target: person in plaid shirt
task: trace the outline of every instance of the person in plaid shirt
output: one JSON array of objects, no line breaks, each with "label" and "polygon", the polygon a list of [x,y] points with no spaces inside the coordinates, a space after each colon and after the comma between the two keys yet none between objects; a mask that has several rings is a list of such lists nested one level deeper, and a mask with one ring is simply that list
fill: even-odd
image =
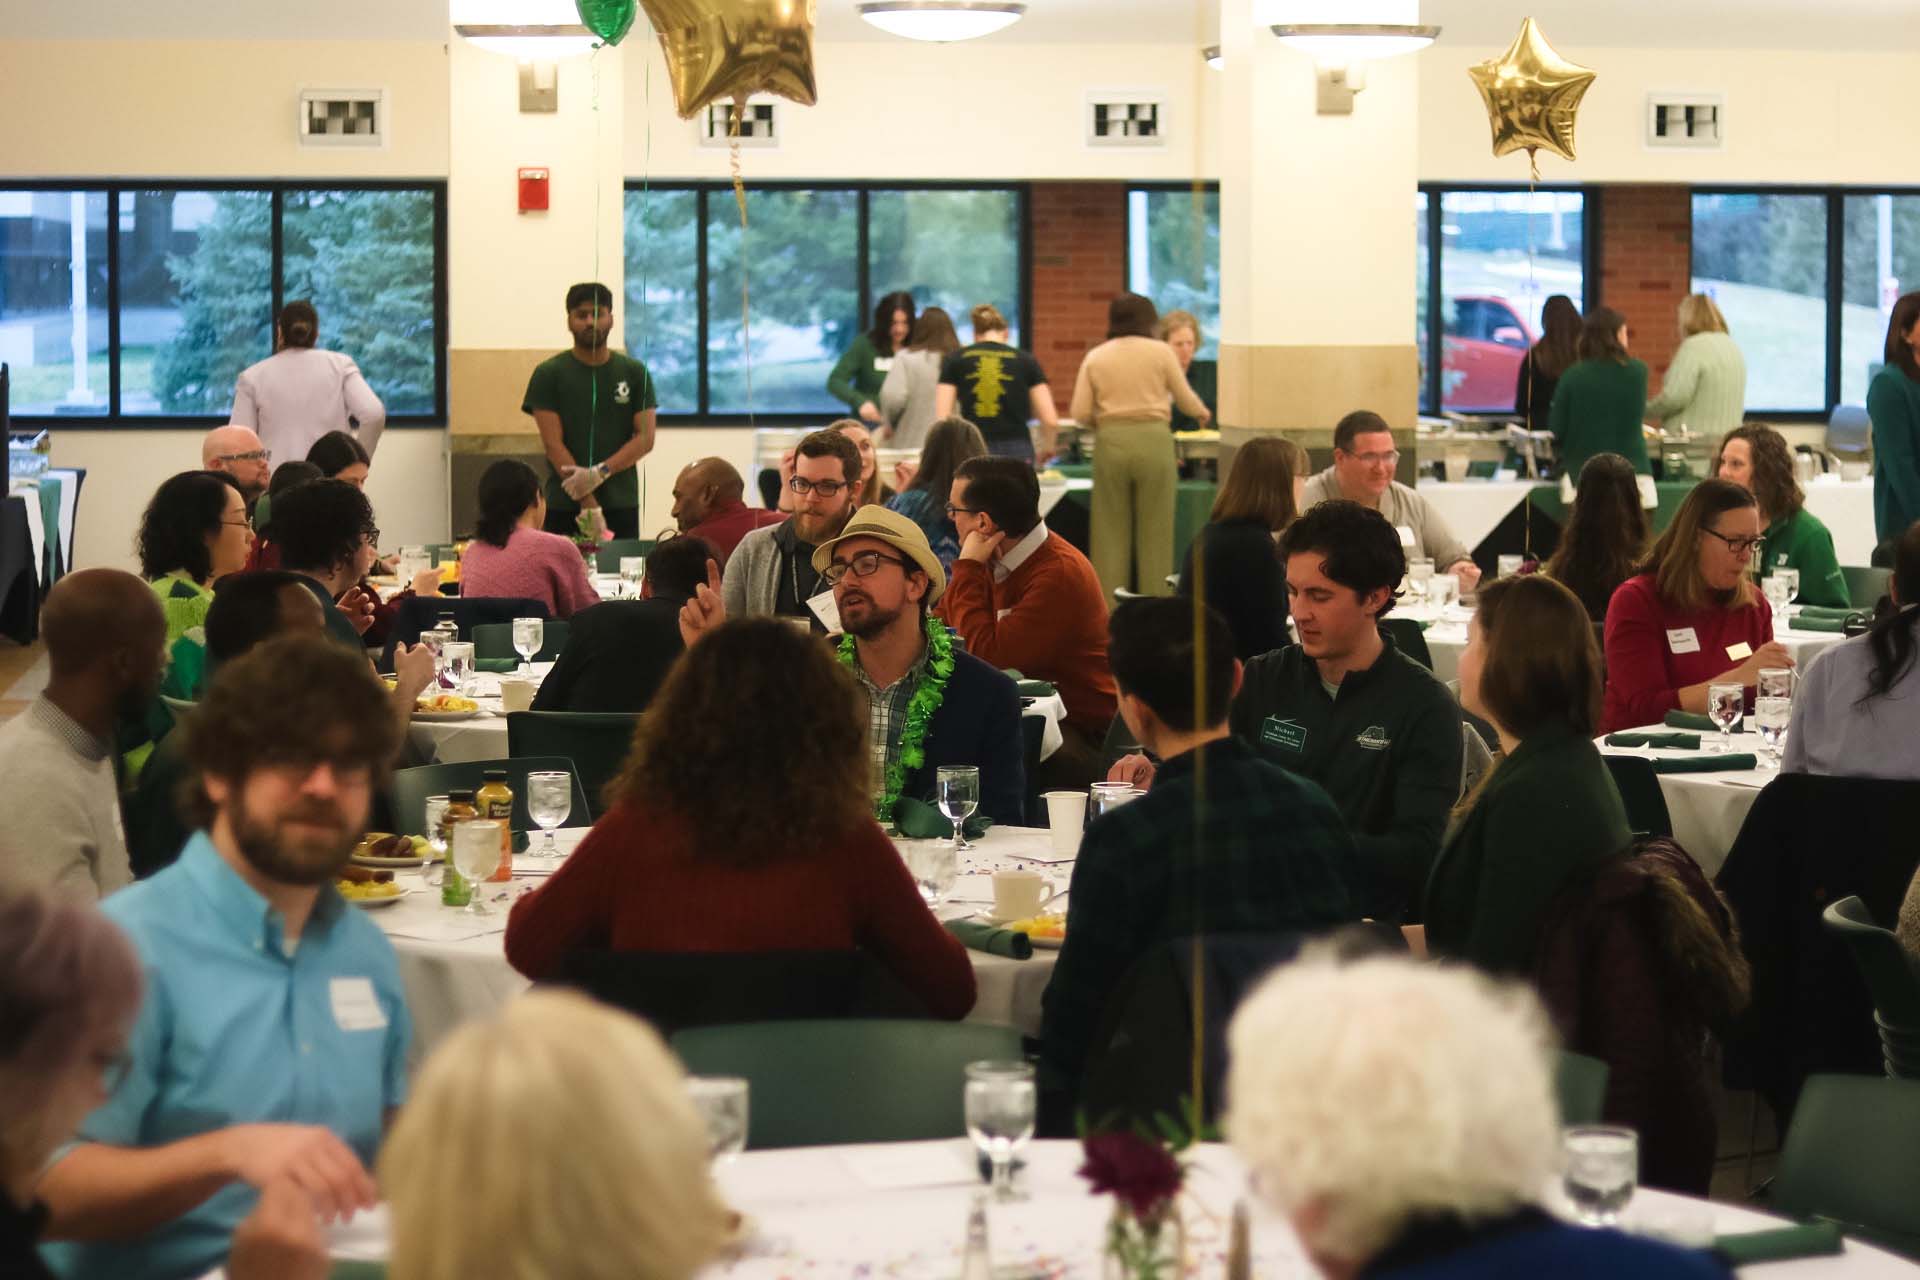
[{"label": "person in plaid shirt", "polygon": [[[1161,943],[1198,933],[1273,933],[1323,930],[1359,920],[1358,861],[1345,820],[1320,786],[1265,759],[1230,733],[1227,710],[1242,678],[1230,631],[1217,611],[1203,607],[1203,624],[1196,628],[1193,600],[1167,598],[1127,601],[1110,618],[1109,654],[1122,718],[1137,740],[1162,761],[1150,793],[1096,818],[1085,831],[1071,881],[1065,943],[1043,1001],[1041,1065],[1043,1083],[1051,1090],[1077,1091],[1103,1007],[1131,965]],[[1196,704],[1196,667],[1204,673],[1204,705]]]}]

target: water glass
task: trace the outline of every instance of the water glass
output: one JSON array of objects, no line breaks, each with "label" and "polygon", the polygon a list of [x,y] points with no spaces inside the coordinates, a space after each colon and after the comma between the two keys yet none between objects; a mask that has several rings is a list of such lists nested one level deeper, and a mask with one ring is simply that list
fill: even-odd
[{"label": "water glass", "polygon": [[644,576],[645,557],[619,557],[619,576],[623,586],[623,593],[627,598],[640,598]]},{"label": "water glass", "polygon": [[1744,714],[1745,688],[1739,683],[1711,683],[1708,688],[1707,711],[1709,717],[1721,731],[1716,750],[1724,754],[1732,751],[1731,731],[1741,723]]},{"label": "water glass", "polygon": [[974,766],[944,766],[937,770],[936,779],[938,807],[954,826],[953,848],[956,852],[973,847],[963,837],[964,822],[977,809],[979,801],[979,769]]},{"label": "water glass", "polygon": [[1419,557],[1408,559],[1407,578],[1409,594],[1415,601],[1425,601],[1429,583],[1434,575],[1435,567],[1430,557]]},{"label": "water glass", "polygon": [[531,661],[534,655],[540,651],[544,640],[544,622],[541,618],[523,617],[513,619],[511,634],[513,646],[522,659],[519,675],[530,678],[532,674]]},{"label": "water glass", "polygon": [[1770,605],[1775,633],[1787,629],[1787,608],[1793,594],[1793,587],[1781,573],[1777,571],[1762,581],[1762,594]]},{"label": "water glass", "polygon": [[529,816],[543,831],[545,838],[544,846],[530,856],[546,858],[560,858],[560,853],[552,831],[565,822],[571,811],[572,775],[565,771],[538,771],[527,774],[527,803]]},{"label": "water glass", "polygon": [[474,671],[474,644],[469,641],[454,641],[443,644],[440,665],[444,670],[443,684],[455,692],[462,694],[469,694]]},{"label": "water glass", "polygon": [[1517,576],[1520,572],[1525,559],[1517,554],[1502,554],[1497,557],[1496,572],[1496,577],[1501,579]]},{"label": "water glass", "polygon": [[1459,580],[1456,574],[1434,574],[1427,583],[1428,600],[1432,613],[1437,617],[1443,614],[1454,600],[1458,598]]},{"label": "water glass", "polygon": [[1029,1063],[1010,1061],[978,1061],[965,1067],[964,1112],[969,1137],[991,1163],[994,1198],[1004,1203],[1018,1198],[1012,1184],[1013,1159],[1034,1135],[1037,1105],[1034,1068]]},{"label": "water glass", "polygon": [[1774,568],[1773,575],[1783,578],[1787,586],[1789,601],[1798,596],[1800,578],[1800,571],[1796,568],[1782,566]]},{"label": "water glass", "polygon": [[484,883],[498,868],[501,858],[503,822],[492,819],[472,819],[456,824],[453,829],[451,858],[454,870],[473,887],[473,891],[468,903],[459,913],[470,916],[493,915],[492,911],[483,905]]},{"label": "water glass", "polygon": [[686,1082],[687,1091],[701,1117],[708,1134],[710,1157],[715,1162],[730,1161],[744,1150],[749,1130],[749,1080],[739,1077],[690,1076]]},{"label": "water glass", "polygon": [[1755,700],[1755,725],[1764,745],[1763,763],[1770,763],[1776,769],[1780,766],[1782,743],[1790,720],[1791,702],[1787,697],[1763,696]]},{"label": "water glass", "polygon": [[400,546],[397,553],[398,560],[396,572],[402,585],[410,585],[415,576],[432,567],[432,557],[427,547],[422,545]]},{"label": "water glass", "polygon": [[423,821],[425,829],[422,833],[436,854],[436,863],[425,872],[426,882],[430,885],[438,884],[444,877],[448,847],[446,835],[442,825],[449,802],[449,797],[443,794],[426,797]]},{"label": "water glass", "polygon": [[1608,1126],[1579,1126],[1566,1129],[1563,1134],[1563,1188],[1577,1218],[1585,1225],[1601,1227],[1614,1225],[1633,1196],[1637,1182],[1638,1155],[1635,1130]]},{"label": "water glass", "polygon": [[1095,818],[1146,793],[1125,783],[1095,783],[1090,789],[1089,819]]},{"label": "water glass", "polygon": [[1794,695],[1795,672],[1790,668],[1763,668],[1758,671],[1756,693],[1758,697],[1771,697],[1789,699]]},{"label": "water glass", "polygon": [[904,848],[905,860],[923,899],[930,909],[937,909],[946,902],[956,883],[958,871],[957,851],[951,843],[938,840],[924,840],[906,844]]}]

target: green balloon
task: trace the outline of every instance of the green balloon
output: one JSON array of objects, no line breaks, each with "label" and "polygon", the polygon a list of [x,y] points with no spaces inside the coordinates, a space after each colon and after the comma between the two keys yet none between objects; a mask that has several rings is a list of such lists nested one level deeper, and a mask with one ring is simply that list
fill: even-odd
[{"label": "green balloon", "polygon": [[606,45],[617,46],[633,26],[637,15],[637,0],[576,0],[576,6],[583,24]]}]

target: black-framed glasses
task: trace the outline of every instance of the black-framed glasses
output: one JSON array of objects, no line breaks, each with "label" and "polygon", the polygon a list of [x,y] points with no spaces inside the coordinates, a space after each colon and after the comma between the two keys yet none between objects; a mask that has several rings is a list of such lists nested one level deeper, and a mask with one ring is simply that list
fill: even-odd
[{"label": "black-framed glasses", "polygon": [[874,574],[882,562],[908,567],[909,561],[902,557],[889,556],[879,552],[869,550],[857,554],[846,561],[835,560],[828,565],[821,575],[828,584],[836,584],[850,573],[855,577],[864,579]]},{"label": "black-framed glasses", "polygon": [[237,520],[223,519],[219,522],[225,525],[239,527],[246,527],[250,529],[254,526],[251,518],[244,518]]},{"label": "black-framed glasses", "polygon": [[270,449],[262,449],[236,453],[217,455],[217,460],[231,462],[241,461],[270,463],[272,454]]},{"label": "black-framed glasses", "polygon": [[822,497],[831,499],[850,486],[843,481],[826,480],[822,481],[811,481],[796,475],[789,480],[789,487],[793,493],[803,496],[816,491]]},{"label": "black-framed glasses", "polygon": [[967,508],[948,501],[945,505],[945,512],[949,519],[958,514],[981,514],[982,512],[978,509]]},{"label": "black-framed glasses", "polygon": [[1737,556],[1748,556],[1765,540],[1761,537],[1732,537],[1721,533],[1711,528],[1703,527],[1701,532],[1711,535],[1725,543],[1730,551]]}]

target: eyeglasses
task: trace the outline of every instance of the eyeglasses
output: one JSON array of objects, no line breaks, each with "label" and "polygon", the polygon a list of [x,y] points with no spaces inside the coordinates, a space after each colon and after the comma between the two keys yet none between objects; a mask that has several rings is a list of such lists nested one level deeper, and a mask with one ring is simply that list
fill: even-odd
[{"label": "eyeglasses", "polygon": [[1396,466],[1400,453],[1396,450],[1377,453],[1364,453],[1348,455],[1360,463],[1367,465],[1380,465],[1390,467]]},{"label": "eyeglasses", "polygon": [[217,460],[231,462],[237,461],[252,462],[271,462],[271,449],[261,449],[238,453],[216,455]]},{"label": "eyeglasses", "polygon": [[251,518],[245,518],[238,520],[221,519],[220,523],[230,526],[252,528],[253,524]]},{"label": "eyeglasses", "polygon": [[906,567],[909,562],[904,558],[885,555],[876,551],[866,551],[855,555],[848,561],[832,561],[821,575],[830,584],[838,584],[850,571],[854,577],[863,579],[872,576],[883,562]]},{"label": "eyeglasses", "polygon": [[1730,537],[1710,528],[1703,527],[1701,531],[1722,541],[1734,555],[1744,557],[1751,554],[1765,539],[1759,537]]},{"label": "eyeglasses", "polygon": [[830,499],[838,495],[841,491],[850,487],[844,481],[811,481],[796,475],[789,480],[789,487],[795,494],[804,495],[817,492],[820,496]]},{"label": "eyeglasses", "polygon": [[958,514],[982,514],[979,509],[966,508],[948,501],[945,505],[945,511],[949,519]]}]

